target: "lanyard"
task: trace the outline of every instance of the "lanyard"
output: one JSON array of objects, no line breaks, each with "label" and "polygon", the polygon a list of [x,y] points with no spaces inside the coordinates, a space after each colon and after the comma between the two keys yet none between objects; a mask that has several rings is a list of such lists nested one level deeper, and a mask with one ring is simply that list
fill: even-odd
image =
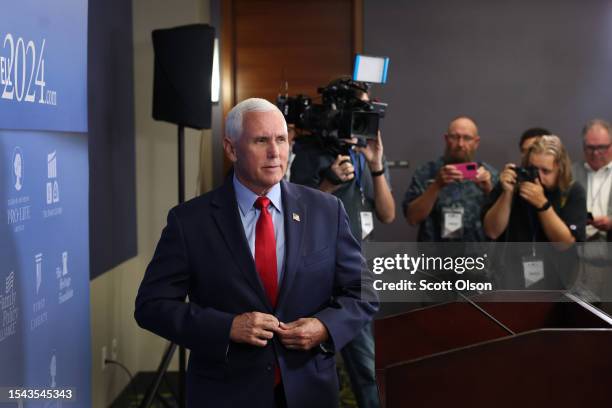
[{"label": "lanyard", "polygon": [[[531,244],[532,256],[535,257],[536,255],[536,249],[535,247],[537,231],[538,224],[536,220],[537,215],[535,214],[535,210],[533,207],[529,206],[528,205],[527,210],[532,238],[531,240]],[[525,204],[527,204],[526,201]]]}]

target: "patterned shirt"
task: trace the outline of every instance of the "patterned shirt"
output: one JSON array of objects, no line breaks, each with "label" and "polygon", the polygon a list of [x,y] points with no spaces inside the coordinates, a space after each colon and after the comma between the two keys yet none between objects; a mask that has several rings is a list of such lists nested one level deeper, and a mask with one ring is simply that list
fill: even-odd
[{"label": "patterned shirt", "polygon": [[[465,181],[451,183],[440,190],[436,201],[429,216],[420,223],[417,239],[420,242],[440,242],[449,241],[480,242],[486,240],[481,221],[481,210],[488,197],[474,181],[463,180]],[[405,195],[403,206],[404,211],[411,202],[423,194],[430,184],[434,182],[441,167],[446,165],[442,157],[435,161],[431,161],[416,169],[409,187]],[[442,238],[444,208],[456,209],[463,208],[462,222],[463,226],[462,236],[454,238]],[[491,182],[494,187],[498,181],[498,171],[486,163],[478,163],[491,173]]]}]

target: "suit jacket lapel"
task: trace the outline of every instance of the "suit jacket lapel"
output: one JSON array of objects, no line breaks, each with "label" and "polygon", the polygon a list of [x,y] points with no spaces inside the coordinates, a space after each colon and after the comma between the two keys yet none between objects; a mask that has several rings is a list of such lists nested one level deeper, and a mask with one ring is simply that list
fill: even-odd
[{"label": "suit jacket lapel", "polygon": [[285,231],[286,252],[285,257],[285,268],[283,278],[279,290],[279,296],[277,306],[277,311],[281,308],[287,300],[296,274],[298,263],[301,258],[302,237],[304,230],[304,225],[308,222],[306,208],[299,200],[299,194],[291,183],[281,182]]},{"label": "suit jacket lapel", "polygon": [[271,305],[266,295],[257,273],[254,263],[239,215],[237,203],[233,186],[232,178],[228,177],[223,186],[217,192],[212,201],[213,209],[213,217],[221,235],[233,256],[233,260],[235,261],[242,272],[246,280],[258,296],[269,312],[273,311]]},{"label": "suit jacket lapel", "polygon": [[585,193],[588,193],[588,174],[585,168],[585,163],[583,162],[579,162],[576,167],[576,173],[575,177],[578,182],[584,187]]},{"label": "suit jacket lapel", "polygon": [[[592,192],[589,192],[588,184],[588,180],[589,174],[585,166],[585,162],[582,161],[577,163],[573,168],[572,167],[574,179],[583,186],[584,189],[587,196],[587,203],[588,201],[588,195]],[[607,211],[607,215],[610,216],[612,213],[612,187],[609,193],[609,198]],[[609,231],[608,234],[612,239],[612,233],[611,235]]]},{"label": "suit jacket lapel", "polygon": [[[607,215],[609,216],[612,215],[612,187],[610,188],[608,205],[606,216]],[[611,232],[612,231],[608,231],[608,236],[610,236]],[[587,192],[585,187],[585,191],[587,195],[588,194],[588,190]],[[612,172],[612,168],[611,170],[607,170],[610,172]],[[609,173],[608,177],[612,177]]]},{"label": "suit jacket lapel", "polygon": [[[588,181],[589,174],[585,166],[585,162],[578,162],[574,168],[573,167],[574,172],[573,176],[576,181],[582,185],[584,189],[587,196],[587,203],[588,201],[588,195],[593,192],[589,192]],[[607,212],[608,216],[612,214],[612,187],[609,193],[609,198]]]}]

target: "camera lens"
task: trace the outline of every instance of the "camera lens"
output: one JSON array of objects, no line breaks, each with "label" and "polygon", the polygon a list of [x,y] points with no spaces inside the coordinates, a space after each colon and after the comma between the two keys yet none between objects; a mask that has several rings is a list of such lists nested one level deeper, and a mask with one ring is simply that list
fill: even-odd
[{"label": "camera lens", "polygon": [[352,127],[352,133],[357,134],[362,134],[366,132],[367,128],[367,121],[365,117],[356,113],[355,113],[353,118]]}]

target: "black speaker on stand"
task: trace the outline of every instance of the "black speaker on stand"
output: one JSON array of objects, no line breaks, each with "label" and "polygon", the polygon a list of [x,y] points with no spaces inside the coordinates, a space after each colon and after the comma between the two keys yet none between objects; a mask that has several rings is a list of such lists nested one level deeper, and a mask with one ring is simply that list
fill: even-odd
[{"label": "black speaker on stand", "polygon": [[[215,33],[213,27],[203,24],[195,24],[166,29],[154,30],[152,34],[155,58],[154,71],[153,119],[178,124],[178,203],[185,201],[184,185],[184,127],[202,129],[211,127],[211,83]],[[175,343],[169,343],[160,363],[154,380],[140,405],[141,408],[149,408],[156,395],[164,405],[168,406],[167,402],[158,395],[158,389],[177,347]],[[185,388],[186,356],[185,347],[179,346],[179,386],[178,407],[185,408]]]}]

